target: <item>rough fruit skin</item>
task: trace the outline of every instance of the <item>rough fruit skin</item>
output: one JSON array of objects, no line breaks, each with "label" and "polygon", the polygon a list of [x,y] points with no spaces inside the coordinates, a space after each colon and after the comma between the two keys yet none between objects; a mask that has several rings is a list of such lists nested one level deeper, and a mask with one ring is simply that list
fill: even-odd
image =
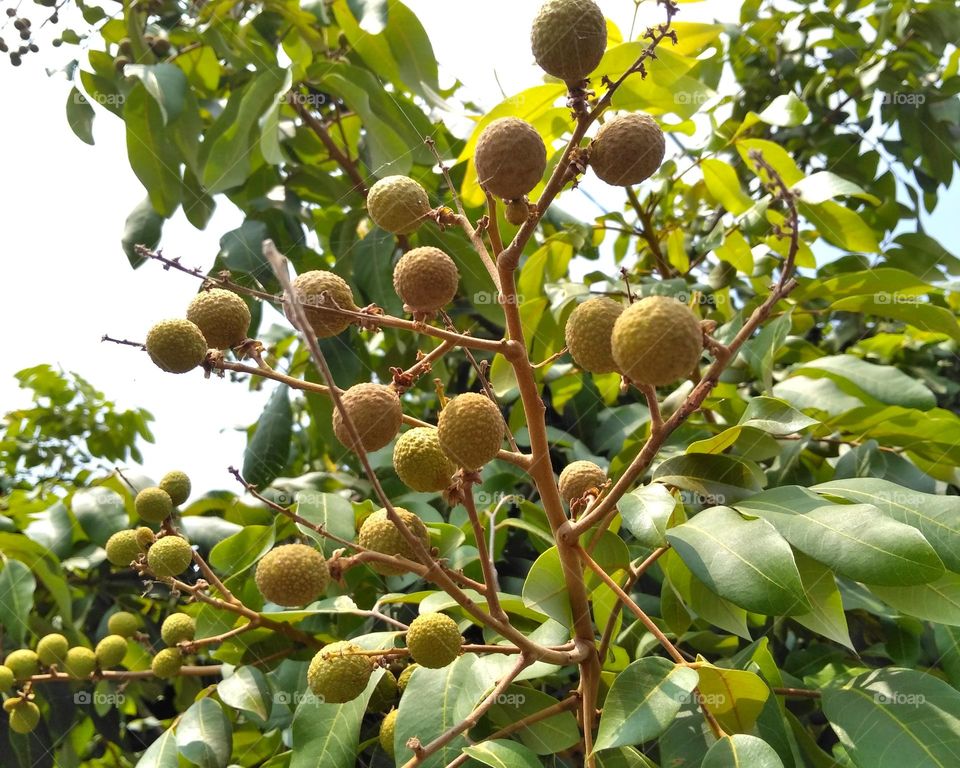
[{"label": "rough fruit skin", "polygon": [[367,705],[367,711],[372,712],[382,712],[393,706],[396,702],[398,694],[398,689],[397,680],[393,673],[385,669],[383,674],[372,692]]},{"label": "rough fruit skin", "polygon": [[[350,286],[340,277],[334,273],[322,270],[312,270],[297,276],[292,283],[293,293],[292,299],[303,305],[309,324],[318,338],[326,338],[336,336],[345,330],[352,323],[349,317],[318,309],[322,306],[336,307],[352,311],[357,311]],[[288,318],[293,319],[289,309],[285,309]]]},{"label": "rough fruit skin", "polygon": [[326,590],[329,583],[329,570],[322,554],[312,547],[302,544],[289,544],[274,548],[259,561],[255,575],[257,587],[265,599],[284,607],[297,607],[309,604],[315,600]]},{"label": "rough fruit skin", "polygon": [[41,664],[45,667],[49,667],[55,664],[62,668],[63,663],[67,654],[69,648],[69,644],[67,638],[61,634],[49,634],[41,638],[37,645],[36,653]]},{"label": "rough fruit skin", "polygon": [[83,647],[74,647],[69,649],[66,658],[64,666],[64,671],[70,676],[79,679],[83,679],[87,678],[95,671],[97,664],[97,659],[93,650]]},{"label": "rough fruit skin", "polygon": [[619,370],[635,383],[656,386],[669,384],[691,373],[701,357],[703,337],[700,321],[689,307],[673,298],[662,296],[649,296],[627,308],[615,323],[612,335],[612,351]]},{"label": "rough fruit skin", "polygon": [[136,615],[125,611],[118,611],[110,616],[107,623],[108,630],[111,634],[115,634],[124,637],[131,637],[136,634],[140,626],[140,620]]},{"label": "rough fruit skin", "polygon": [[135,529],[136,539],[144,552],[156,541],[156,535],[149,527],[141,526]]},{"label": "rough fruit skin", "polygon": [[570,83],[576,83],[587,77],[599,64],[605,51],[607,42],[607,27],[602,11],[592,0],[546,0],[532,24],[531,45],[534,56],[539,66],[547,73]]},{"label": "rough fruit skin", "polygon": [[465,393],[452,398],[440,413],[438,421],[438,440],[443,451],[457,466],[470,470],[477,470],[495,457],[501,446],[504,433],[504,423],[498,407],[487,397],[478,393]]},{"label": "rough fruit skin", "polygon": [[588,489],[601,487],[606,481],[606,474],[604,470],[594,463],[586,460],[572,462],[563,469],[559,478],[559,490],[561,496],[568,504],[582,497]]},{"label": "rough fruit skin", "polygon": [[624,310],[623,304],[605,296],[590,299],[578,305],[568,318],[565,328],[565,342],[575,362],[583,369],[591,373],[600,374],[614,372],[618,369],[611,350],[611,336],[614,324]]},{"label": "rough fruit skin", "polygon": [[23,681],[30,677],[39,673],[39,660],[38,656],[34,651],[26,649],[17,649],[8,654],[3,664],[12,671],[17,681]]},{"label": "rough fruit skin", "polygon": [[147,563],[151,571],[160,578],[176,576],[184,572],[193,560],[193,551],[189,543],[181,537],[174,535],[169,535],[161,538],[148,550]]},{"label": "rough fruit skin", "polygon": [[530,124],[517,118],[505,117],[492,121],[481,133],[478,139],[474,157],[479,184],[492,194],[505,200],[514,200],[525,197],[541,180],[546,167],[546,148],[540,135]]},{"label": "rough fruit skin", "polygon": [[175,648],[166,648],[159,651],[154,657],[151,663],[151,669],[154,675],[161,679],[169,679],[179,674],[183,662],[182,655],[179,649]]},{"label": "rough fruit skin", "polygon": [[510,201],[505,207],[505,218],[510,224],[518,227],[523,225],[528,219],[530,215],[530,208],[526,199],[519,199]]},{"label": "rough fruit skin", "polygon": [[420,665],[413,663],[404,668],[397,680],[398,684],[398,691],[402,694],[405,690],[413,673]]},{"label": "rough fruit skin", "polygon": [[457,468],[447,457],[441,449],[436,429],[427,427],[416,427],[400,435],[394,447],[393,456],[393,466],[400,480],[411,489],[418,492],[439,492],[449,487]]},{"label": "rough fruit skin", "polygon": [[663,132],[654,119],[647,115],[634,113],[618,117],[604,124],[591,144],[589,165],[601,180],[614,186],[628,186],[640,183],[651,176],[659,167],[663,160],[665,152],[665,141]]},{"label": "rough fruit skin", "polygon": [[[398,394],[393,387],[368,382],[352,386],[341,395],[341,401],[360,438],[360,443],[365,451],[375,451],[387,445],[397,434],[402,423],[403,414]],[[332,422],[334,434],[343,445],[352,449],[356,448],[338,407],[334,408]]]},{"label": "rough fruit skin", "polygon": [[176,470],[166,473],[158,485],[162,489],[169,495],[174,506],[178,506],[184,503],[190,495],[191,489],[191,482],[187,474],[181,471]]},{"label": "rough fruit skin", "polygon": [[187,640],[193,640],[196,629],[195,620],[190,615],[183,613],[175,613],[168,616],[164,621],[161,627],[161,638],[167,646],[176,646],[179,642]]},{"label": "rough fruit skin", "polygon": [[108,635],[99,641],[95,649],[95,654],[98,664],[101,669],[106,669],[117,666],[121,663],[126,655],[127,649],[127,639],[119,635]]},{"label": "rough fruit skin", "polygon": [[394,738],[396,719],[398,711],[393,708],[384,718],[381,724],[378,737],[379,743],[381,747],[390,758],[395,758]]},{"label": "rough fruit skin", "polygon": [[395,291],[412,313],[433,313],[449,304],[456,295],[459,281],[459,273],[453,259],[443,251],[435,247],[427,246],[408,250],[398,261],[393,270],[393,283]]},{"label": "rough fruit skin", "polygon": [[0,691],[5,691],[9,690],[13,687],[15,680],[14,674],[10,668],[4,665],[0,665]]},{"label": "rough fruit skin", "polygon": [[195,324],[201,331],[209,348],[226,349],[236,346],[246,339],[251,319],[251,315],[248,306],[240,296],[230,290],[214,288],[197,294],[190,303],[186,312],[187,319]]},{"label": "rough fruit skin", "polygon": [[326,646],[315,655],[309,666],[307,676],[310,689],[327,703],[344,703],[358,697],[364,690],[374,669],[374,664],[371,658],[363,655],[353,655],[362,650],[359,646],[349,642],[334,642]]},{"label": "rough fruit skin", "polygon": [[[358,542],[362,547],[385,554],[403,557],[413,561],[417,560],[412,548],[392,521],[388,516],[386,509],[380,509],[366,518],[361,526],[358,537]],[[429,549],[429,535],[425,526],[419,517],[405,509],[398,507],[393,507],[404,524],[425,547]],[[376,562],[369,562],[370,567],[376,572],[383,575],[399,575],[407,571],[402,567]]]},{"label": "rough fruit skin", "polygon": [[9,721],[10,729],[16,733],[21,734],[26,734],[32,732],[36,727],[40,719],[40,711],[38,706],[35,702],[21,700],[9,712]]},{"label": "rough fruit skin", "polygon": [[461,650],[462,638],[455,621],[444,614],[436,613],[424,613],[412,621],[406,635],[407,647],[413,659],[421,666],[433,669],[445,667],[456,659]]},{"label": "rough fruit skin", "polygon": [[424,188],[417,182],[409,177],[396,175],[380,179],[370,189],[367,196],[367,205],[368,213],[375,223],[383,229],[394,234],[409,234],[415,231],[429,213],[430,209],[429,198]]},{"label": "rough fruit skin", "polygon": [[105,548],[108,561],[115,566],[128,566],[142,554],[142,550],[136,530],[123,530],[114,534],[107,540]]},{"label": "rough fruit skin", "polygon": [[186,373],[200,364],[206,356],[207,346],[203,334],[197,326],[188,320],[179,318],[159,322],[153,326],[147,334],[146,349],[153,362],[163,370],[172,373]]},{"label": "rough fruit skin", "polygon": [[173,502],[168,493],[160,487],[149,487],[141,490],[135,498],[135,506],[137,514],[145,521],[155,523],[161,522],[173,513]]}]

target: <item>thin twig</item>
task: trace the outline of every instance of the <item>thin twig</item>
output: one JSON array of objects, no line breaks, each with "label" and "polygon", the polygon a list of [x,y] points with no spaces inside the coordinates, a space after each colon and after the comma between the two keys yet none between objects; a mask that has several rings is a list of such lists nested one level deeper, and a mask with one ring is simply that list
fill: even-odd
[{"label": "thin twig", "polygon": [[491,614],[495,617],[507,622],[509,618],[501,606],[498,595],[499,583],[492,549],[488,550],[483,528],[478,515],[473,492],[473,480],[467,479],[463,484],[463,504],[467,511],[473,530],[486,588],[487,603]]}]

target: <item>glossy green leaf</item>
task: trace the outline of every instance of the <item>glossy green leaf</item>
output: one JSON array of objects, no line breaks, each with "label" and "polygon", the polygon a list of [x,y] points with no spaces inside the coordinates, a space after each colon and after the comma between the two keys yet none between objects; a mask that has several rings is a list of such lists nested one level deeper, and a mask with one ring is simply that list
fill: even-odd
[{"label": "glossy green leaf", "polygon": [[151,744],[136,763],[136,768],[178,768],[179,762],[179,754],[175,731],[171,728],[165,732]]},{"label": "glossy green leaf", "polygon": [[256,429],[245,450],[242,473],[245,481],[257,486],[266,486],[286,467],[289,452],[292,429],[292,414],[287,387],[282,385],[277,387],[271,395],[257,424]]},{"label": "glossy green leaf", "polygon": [[471,757],[479,763],[494,768],[540,768],[542,764],[536,754],[521,744],[512,741],[502,740],[482,741],[474,746],[467,746],[462,751]]},{"label": "glossy green leaf", "polygon": [[744,670],[722,668],[707,664],[697,668],[699,679],[699,700],[716,718],[726,732],[747,733],[753,728],[770,694],[770,690],[766,683],[755,673]]},{"label": "glossy green leaf", "polygon": [[524,603],[566,626],[572,626],[572,615],[565,582],[558,552],[556,547],[552,547],[540,555],[531,567],[524,581],[522,593]]},{"label": "glossy green leaf", "polygon": [[677,500],[662,483],[651,483],[623,496],[616,506],[622,517],[624,527],[636,538],[641,545],[653,548],[666,545],[665,535],[668,522],[677,505]]},{"label": "glossy green leaf", "polygon": [[707,158],[701,162],[701,167],[708,190],[716,201],[732,214],[738,215],[743,213],[753,206],[754,202],[743,190],[735,170],[727,163],[719,160]]},{"label": "glossy green leaf", "polygon": [[829,171],[818,171],[796,183],[793,187],[793,191],[806,203],[820,203],[841,196],[855,197],[866,200],[874,205],[880,205],[880,200],[874,196],[867,193],[858,185]]},{"label": "glossy green leaf", "polygon": [[36,589],[36,580],[30,568],[19,560],[6,559],[0,572],[0,594],[3,598],[0,602],[0,624],[14,647],[22,647],[27,632],[29,616],[34,604],[34,593]]},{"label": "glossy green leaf", "polygon": [[72,513],[88,538],[97,545],[103,546],[113,533],[129,528],[129,517],[122,497],[113,490],[101,486],[76,491],[70,502]]},{"label": "glossy green leaf", "polygon": [[[349,501],[340,495],[306,490],[297,493],[297,505],[295,511],[299,516],[316,525],[321,526],[330,533],[344,539],[353,540],[355,533],[355,519],[353,507]],[[326,556],[330,556],[340,545],[336,542],[320,535],[308,527],[298,523],[298,527],[303,534],[312,538],[323,550]]]},{"label": "glossy green leaf", "polygon": [[180,154],[166,130],[161,108],[142,83],[138,83],[131,90],[125,100],[123,114],[126,125],[126,140],[128,156],[132,169],[146,189],[154,209],[161,215],[167,217],[171,216],[179,205],[181,196]]},{"label": "glossy green leaf", "polygon": [[122,237],[121,244],[131,266],[135,268],[142,264],[147,258],[136,253],[135,246],[142,245],[153,250],[159,244],[163,225],[165,218],[156,212],[149,198],[139,203],[127,217]]},{"label": "glossy green leaf", "polygon": [[960,326],[953,312],[948,309],[921,300],[916,297],[881,293],[871,295],[850,297],[838,300],[831,305],[831,310],[854,312],[881,318],[891,318],[908,324],[921,330],[946,334],[956,341],[960,341]]},{"label": "glossy green leaf", "polygon": [[867,362],[851,355],[832,355],[806,362],[790,371],[794,375],[801,375],[811,378],[826,377],[838,383],[844,391],[859,397],[871,398],[877,402],[909,408],[928,409],[936,406],[936,399],[928,387],[893,366],[883,366]]},{"label": "glossy green leaf", "polygon": [[177,747],[183,757],[201,768],[225,768],[229,761],[232,749],[232,725],[220,703],[211,698],[201,698],[184,712],[176,728]]},{"label": "glossy green leaf", "polygon": [[801,579],[805,596],[811,608],[810,612],[791,616],[792,620],[825,637],[843,645],[853,650],[853,644],[850,637],[841,595],[837,587],[834,575],[825,565],[799,551],[794,551],[794,557]]},{"label": "glossy green leaf", "polygon": [[834,202],[828,200],[822,203],[814,204],[800,203],[799,208],[803,216],[810,221],[825,240],[836,247],[853,252],[876,253],[880,248],[876,235],[859,214]]},{"label": "glossy green leaf", "polygon": [[272,705],[269,685],[263,673],[258,668],[248,665],[237,668],[232,674],[217,684],[217,693],[222,702],[226,705],[253,715],[263,721],[268,718]]},{"label": "glossy green leaf", "polygon": [[661,483],[674,486],[697,494],[716,503],[729,503],[751,495],[760,490],[764,482],[763,474],[755,464],[724,455],[700,454],[687,454],[673,457],[661,463],[653,472],[653,479]]},{"label": "glossy green leaf", "polygon": [[[578,740],[576,720],[573,712],[568,710],[528,725],[517,732],[514,737],[537,754],[548,755],[572,747]],[[511,685],[489,711],[487,717],[500,729],[520,720],[527,718],[557,703],[557,699],[535,688],[517,685]]]},{"label": "glossy green leaf", "polygon": [[89,145],[95,145],[92,129],[95,113],[87,98],[74,86],[68,95],[66,106],[66,113],[69,126],[80,140]]},{"label": "glossy green leaf", "polygon": [[224,578],[240,573],[250,567],[272,548],[275,540],[275,531],[273,526],[247,525],[241,530],[216,544],[210,552],[209,562]]},{"label": "glossy green leaf", "polygon": [[889,586],[869,585],[871,590],[884,601],[904,614],[922,619],[960,627],[960,575],[948,571],[940,578],[932,582],[914,586],[893,587]]},{"label": "glossy green leaf", "polygon": [[766,742],[754,736],[746,734],[733,734],[722,738],[710,747],[700,768],[737,768],[749,766],[751,768],[783,768],[783,763],[776,751]]}]

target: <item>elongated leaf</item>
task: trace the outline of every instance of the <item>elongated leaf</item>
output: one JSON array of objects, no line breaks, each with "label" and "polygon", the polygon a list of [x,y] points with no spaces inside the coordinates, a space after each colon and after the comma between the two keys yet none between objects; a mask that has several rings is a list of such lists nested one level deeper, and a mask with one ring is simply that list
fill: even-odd
[{"label": "elongated leaf", "polygon": [[270,697],[270,689],[264,674],[256,667],[246,665],[237,668],[232,675],[217,684],[217,693],[224,704],[254,715],[264,722],[269,715],[271,706]]},{"label": "elongated leaf", "polygon": [[139,255],[135,249],[135,245],[143,245],[152,249],[159,244],[165,218],[155,211],[149,197],[139,203],[127,217],[121,239],[121,245],[131,267],[136,268],[146,261],[146,257]]},{"label": "elongated leaf", "polygon": [[87,537],[96,544],[103,546],[112,534],[129,527],[129,519],[122,496],[104,486],[78,490],[71,499],[71,510]]},{"label": "elongated leaf", "polygon": [[[352,505],[348,500],[336,494],[322,493],[315,491],[300,491],[297,495],[297,514],[314,524],[321,525],[329,532],[346,539],[353,539],[355,532],[355,519]],[[341,545],[328,538],[320,535],[305,526],[297,524],[303,534],[312,537],[328,556]]]},{"label": "elongated leaf", "polygon": [[535,753],[517,742],[502,740],[482,742],[474,746],[465,747],[462,751],[480,763],[495,768],[541,768],[542,764]]},{"label": "elongated leaf", "polygon": [[755,673],[743,670],[721,668],[710,665],[705,665],[698,668],[699,680],[700,701],[717,719],[727,732],[745,733],[752,729],[770,694],[770,690],[766,683]]},{"label": "elongated leaf", "polygon": [[163,733],[160,737],[155,740],[143,754],[137,763],[135,768],[177,768],[179,763],[178,750],[175,731],[171,728]]},{"label": "elongated leaf", "polygon": [[610,750],[605,750],[596,755],[597,768],[658,768],[652,761],[633,747],[621,747]]},{"label": "elongated leaf", "polygon": [[599,725],[595,747],[597,751],[625,745],[640,744],[656,738],[670,725],[685,701],[689,700],[698,680],[697,672],[660,657],[647,657],[632,663],[616,677],[607,696]]},{"label": "elongated leaf", "polygon": [[812,630],[853,650],[853,646],[849,634],[842,598],[833,574],[826,566],[796,550],[794,556],[803,585],[804,592],[811,609],[809,613],[794,615],[793,620]]},{"label": "elongated leaf", "polygon": [[719,596],[694,575],[675,550],[671,549],[661,558],[661,563],[670,580],[663,588],[672,587],[685,605],[703,620],[717,627],[747,640],[751,638],[747,623],[747,612],[742,608]]},{"label": "elongated leaf", "polygon": [[[575,717],[571,711],[565,711],[526,726],[515,734],[516,738],[536,753],[546,755],[555,753],[573,746],[579,739]],[[499,729],[535,714],[557,703],[557,699],[537,689],[524,686],[512,685],[489,711],[487,716]]]},{"label": "elongated leaf", "polygon": [[243,477],[253,485],[262,486],[269,484],[286,466],[289,453],[293,417],[289,399],[289,389],[285,386],[279,386],[271,395],[261,415],[254,433],[245,450],[243,466]]},{"label": "elongated leaf", "polygon": [[154,210],[166,217],[171,216],[179,205],[181,196],[180,157],[179,152],[165,129],[161,108],[142,83],[137,83],[127,96],[124,105],[123,114],[126,125],[127,149],[130,165],[147,191]]},{"label": "elongated leaf", "polygon": [[953,768],[960,763],[960,693],[932,675],[906,669],[886,668],[868,672],[858,676],[839,688],[829,688],[823,691],[822,700],[823,711],[854,764],[859,768],[900,768],[913,765],[934,768]]},{"label": "elongated leaf", "polygon": [[775,749],[762,739],[746,734],[735,734],[731,736],[725,736],[716,742],[708,751],[700,768],[737,768],[741,766],[752,768],[783,768],[783,763]]},{"label": "elongated leaf", "polygon": [[710,193],[716,201],[734,215],[738,215],[746,211],[752,206],[754,201],[744,192],[735,170],[728,163],[715,159],[708,158],[703,160],[701,166],[705,182]]},{"label": "elongated leaf", "polygon": [[184,712],[176,729],[177,746],[181,754],[193,763],[203,768],[224,768],[228,764],[232,749],[232,725],[218,702],[210,698],[202,698],[192,705]]},{"label": "elongated leaf", "polygon": [[88,101],[75,86],[68,95],[66,106],[67,121],[74,133],[86,144],[94,145],[94,139],[92,131],[92,127],[95,115],[93,108]]},{"label": "elongated leaf", "polygon": [[831,305],[831,310],[857,312],[882,318],[890,318],[901,321],[921,330],[947,334],[955,340],[960,340],[960,324],[951,310],[923,301],[883,294],[864,296],[856,296],[838,300]]},{"label": "elongated leaf", "polygon": [[624,496],[617,505],[625,526],[642,545],[653,548],[663,546],[666,542],[665,534],[668,522],[677,504],[676,499],[662,483],[652,483]]},{"label": "elongated leaf", "polygon": [[714,507],[701,512],[689,521],[668,531],[667,538],[693,573],[716,593],[747,610],[772,615],[807,613],[809,609],[789,544],[780,536],[771,524],[761,519],[747,520],[730,507]]},{"label": "elongated leaf", "polygon": [[863,398],[864,395],[881,403],[909,408],[928,409],[936,406],[936,400],[932,392],[918,380],[907,375],[895,367],[872,364],[850,355],[833,355],[810,361],[792,370],[792,374],[814,378],[822,376],[830,378],[838,383],[845,392]]},{"label": "elongated leaf", "polygon": [[851,196],[866,200],[874,205],[880,205],[880,200],[876,197],[867,193],[856,184],[829,171],[818,171],[803,179],[793,186],[793,190],[805,203],[819,203],[840,196]]},{"label": "elongated leaf", "polygon": [[801,431],[818,423],[816,419],[811,418],[792,407],[789,403],[776,398],[760,396],[751,399],[739,423],[743,426],[754,427],[774,435],[786,435]]},{"label": "elongated leaf", "polygon": [[210,552],[209,562],[223,576],[228,577],[241,572],[248,568],[270,550],[275,540],[275,529],[271,526],[260,526],[248,525],[238,532],[216,544]]},{"label": "elongated leaf", "polygon": [[572,615],[558,552],[556,547],[552,547],[540,555],[531,567],[524,582],[522,593],[523,600],[526,605],[539,611],[567,627],[572,626]]},{"label": "elongated leaf", "polygon": [[36,587],[36,580],[30,568],[19,560],[8,559],[0,572],[0,622],[13,645],[17,647],[22,646],[28,626],[29,614],[33,606],[34,594]]},{"label": "elongated leaf", "polygon": [[922,619],[960,627],[960,575],[948,571],[940,579],[926,584],[902,587],[878,586],[870,585],[870,589],[884,601],[902,613]]},{"label": "elongated leaf", "polygon": [[661,463],[653,473],[653,479],[698,494],[719,504],[731,503],[759,491],[764,483],[763,472],[754,464],[725,455],[703,454],[688,454],[673,457]]}]

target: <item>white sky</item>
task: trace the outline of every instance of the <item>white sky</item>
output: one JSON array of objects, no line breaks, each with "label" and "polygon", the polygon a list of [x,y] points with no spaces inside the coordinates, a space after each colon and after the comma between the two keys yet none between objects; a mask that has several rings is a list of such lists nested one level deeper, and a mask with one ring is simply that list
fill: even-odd
[{"label": "white sky", "polygon": [[[94,126],[95,148],[76,140],[67,124],[63,109],[70,87],[60,75],[49,78],[42,67],[65,62],[75,49],[45,47],[40,54],[27,56],[18,70],[0,61],[0,93],[7,111],[0,125],[2,182],[0,186],[0,215],[4,236],[0,316],[7,335],[0,363],[0,414],[27,403],[11,376],[15,371],[47,361],[78,372],[124,407],[142,406],[153,413],[156,443],[143,445],[146,473],[157,478],[172,467],[189,471],[197,491],[235,487],[225,470],[228,464],[241,464],[246,434],[233,430],[255,421],[272,384],[260,395],[249,394],[245,385],[214,379],[205,381],[199,371],[180,376],[162,373],[143,353],[99,341],[104,333],[140,341],[155,320],[181,315],[197,287],[196,280],[149,265],[131,271],[119,243],[125,217],[145,194],[127,162],[122,121],[99,108]],[[456,71],[442,71],[448,81],[455,76],[465,83],[474,99],[490,108],[501,100],[500,86],[510,94],[541,81],[529,51],[528,28],[538,3],[527,0],[485,0],[476,12],[462,13],[448,0],[405,0],[426,27],[439,62],[456,63]],[[242,215],[221,197],[216,214],[204,232],[194,229],[179,213],[165,225],[162,246],[168,256],[179,256],[189,265],[209,269],[218,250],[220,235],[240,224]],[[681,6],[681,20],[735,20],[739,4],[712,1]],[[628,34],[634,4],[625,0],[599,0],[602,9]],[[573,192],[562,197],[564,207],[589,219],[600,212],[583,194]],[[645,3],[638,29],[659,18],[651,3]]]}]

